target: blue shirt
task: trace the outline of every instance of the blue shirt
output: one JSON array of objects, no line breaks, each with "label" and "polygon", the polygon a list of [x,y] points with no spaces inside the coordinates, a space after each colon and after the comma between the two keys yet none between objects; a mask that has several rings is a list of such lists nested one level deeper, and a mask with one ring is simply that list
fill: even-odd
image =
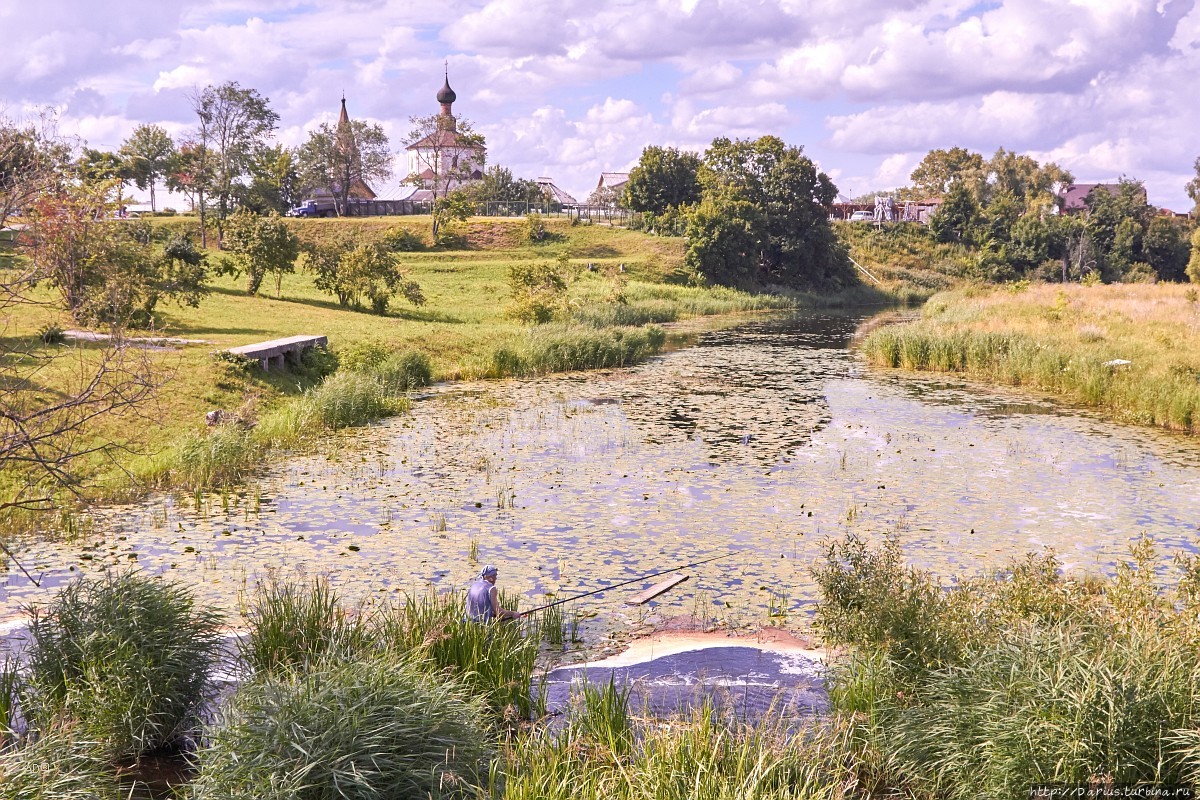
[{"label": "blue shirt", "polygon": [[495,586],[482,577],[478,577],[470,586],[467,593],[466,609],[467,619],[478,622],[486,622],[493,618],[490,592]]}]

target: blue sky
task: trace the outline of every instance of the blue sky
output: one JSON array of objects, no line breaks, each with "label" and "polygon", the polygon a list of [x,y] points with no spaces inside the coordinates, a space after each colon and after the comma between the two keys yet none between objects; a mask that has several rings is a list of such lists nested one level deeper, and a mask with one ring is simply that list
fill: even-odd
[{"label": "blue sky", "polygon": [[284,0],[215,0],[153,3],[50,0],[34,3],[0,0],[0,29],[9,32],[0,55],[0,112],[17,119],[50,105],[58,110],[60,131],[115,149],[139,122],[157,123],[182,136],[192,124],[186,93],[205,84],[235,80],[268,96],[281,118],[279,140],[298,145],[319,122],[333,121],[343,89],[352,115],[382,123],[401,152],[411,116],[434,113],[444,59],[459,99],[454,109],[488,137],[490,163],[504,164],[521,177],[549,176],[581,198],[594,187],[601,171],[626,170],[649,143],[701,149],[714,137],[772,134],[804,147],[848,194],[901,186],[928,149],[961,145],[989,155],[1001,146],[1062,164],[1082,182],[1134,177],[1146,181],[1152,203],[1181,210],[1191,206],[1183,189],[1200,149],[1200,111],[1194,99],[1200,67],[1200,8],[1195,0],[858,0],[490,0],[303,2]]}]

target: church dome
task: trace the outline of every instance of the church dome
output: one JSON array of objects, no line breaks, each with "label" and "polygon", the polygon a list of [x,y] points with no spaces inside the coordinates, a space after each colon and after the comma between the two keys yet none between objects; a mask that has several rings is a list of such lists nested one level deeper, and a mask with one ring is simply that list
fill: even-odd
[{"label": "church dome", "polygon": [[450,104],[454,103],[456,99],[456,95],[448,83],[448,75],[443,86],[438,92],[436,96],[437,101],[442,104]]}]

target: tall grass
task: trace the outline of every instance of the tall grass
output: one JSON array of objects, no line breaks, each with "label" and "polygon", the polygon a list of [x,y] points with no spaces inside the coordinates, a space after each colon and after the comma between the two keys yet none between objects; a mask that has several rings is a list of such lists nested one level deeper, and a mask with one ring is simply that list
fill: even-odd
[{"label": "tall grass", "polygon": [[830,548],[816,576],[823,593],[817,620],[830,641],[849,648],[832,673],[831,700],[850,723],[849,742],[863,785],[879,792],[903,790],[921,798],[1011,797],[1028,791],[1029,783],[1085,783],[1091,781],[1189,783],[1199,778],[1200,750],[1200,625],[1197,621],[1197,561],[1181,558],[1183,578],[1177,589],[1165,590],[1155,582],[1159,560],[1151,542],[1139,541],[1111,579],[1065,577],[1053,556],[1027,557],[999,575],[967,580],[945,592],[931,575],[906,568],[893,544],[872,551],[853,539]]},{"label": "tall grass", "polygon": [[384,610],[377,619],[376,628],[383,646],[394,651],[415,655],[436,671],[450,676],[468,686],[472,692],[485,698],[494,714],[508,721],[527,720],[542,713],[544,703],[540,689],[533,685],[538,653],[538,639],[527,634],[518,623],[477,624],[466,619],[465,593],[458,592],[410,597],[403,604]]},{"label": "tall grass", "polygon": [[507,773],[503,778],[503,797],[513,800],[731,800],[735,798],[751,800],[822,800],[851,796],[852,778],[836,736],[818,727],[795,730],[782,720],[768,721],[752,727],[722,718],[710,707],[700,707],[686,717],[638,725],[633,738],[619,737],[616,751],[604,743],[623,727],[619,721],[611,731],[588,729],[569,723],[566,735],[556,737],[541,731],[510,743],[506,753]]},{"label": "tall grass", "polygon": [[550,373],[628,366],[636,364],[661,351],[666,338],[665,331],[655,326],[636,328],[606,328],[596,329],[575,325],[543,325],[530,332],[520,347],[501,345],[483,354],[468,370],[472,376],[482,378],[519,377]]},{"label": "tall grass", "polygon": [[0,800],[100,800],[117,797],[117,785],[109,765],[94,744],[72,727],[59,727],[43,731],[43,735],[19,748],[7,749],[0,748]]},{"label": "tall grass", "polygon": [[[959,373],[999,384],[1022,386],[1065,396],[1072,401],[1099,408],[1120,419],[1200,433],[1200,363],[1194,355],[1200,351],[1200,326],[1180,287],[1164,286],[1037,287],[1021,291],[959,292],[936,296],[921,321],[875,329],[862,340],[861,350],[866,359],[877,366]],[[1117,359],[1129,361],[1127,365],[1112,362]]]},{"label": "tall grass", "polygon": [[290,671],[304,671],[326,658],[348,659],[368,651],[372,642],[367,623],[358,615],[350,613],[342,606],[336,593],[325,578],[318,578],[309,583],[288,582],[276,576],[259,583],[248,615],[249,631],[239,642],[238,650],[242,664],[257,675]]},{"label": "tall grass", "polygon": [[285,673],[242,685],[222,712],[219,723],[209,730],[209,743],[197,756],[198,771],[190,795],[197,800],[333,800],[337,798],[434,798],[463,796],[489,764],[493,739],[483,701],[455,682],[438,679],[414,662],[402,658],[382,657],[320,665],[305,673]]},{"label": "tall grass", "polygon": [[85,739],[93,741],[112,759],[132,759],[147,751],[176,746],[196,728],[199,711],[208,698],[211,671],[220,657],[220,615],[196,606],[188,591],[172,583],[132,572],[75,581],[63,588],[44,612],[33,612],[23,710],[35,728],[49,730],[61,723],[71,723]]}]

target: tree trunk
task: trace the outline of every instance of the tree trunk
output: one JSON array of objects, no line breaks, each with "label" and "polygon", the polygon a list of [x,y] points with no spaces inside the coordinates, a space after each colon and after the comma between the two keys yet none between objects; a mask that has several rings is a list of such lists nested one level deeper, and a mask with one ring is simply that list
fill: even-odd
[{"label": "tree trunk", "polygon": [[197,191],[199,203],[200,226],[201,244],[202,248],[207,248],[206,222],[205,199],[203,189]]},{"label": "tree trunk", "polygon": [[152,210],[152,215],[157,213],[156,203],[155,184],[152,179],[149,184],[150,194],[150,202]]}]

